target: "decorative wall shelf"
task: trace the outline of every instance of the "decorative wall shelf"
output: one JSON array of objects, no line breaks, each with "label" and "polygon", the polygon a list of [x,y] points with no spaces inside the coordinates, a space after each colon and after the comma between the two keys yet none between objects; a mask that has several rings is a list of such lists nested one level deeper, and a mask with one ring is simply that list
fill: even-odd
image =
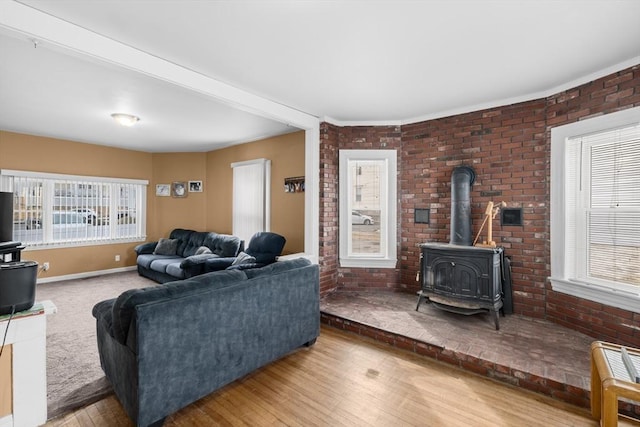
[{"label": "decorative wall shelf", "polygon": [[285,178],[284,183],[284,191],[288,193],[305,192],[305,179],[304,175],[299,177],[291,177]]}]

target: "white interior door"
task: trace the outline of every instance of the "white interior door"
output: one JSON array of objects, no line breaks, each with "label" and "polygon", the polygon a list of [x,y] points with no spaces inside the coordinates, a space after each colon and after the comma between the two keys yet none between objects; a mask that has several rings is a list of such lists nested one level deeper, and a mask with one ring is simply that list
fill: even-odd
[{"label": "white interior door", "polygon": [[233,173],[233,234],[244,240],[246,248],[252,236],[259,231],[270,231],[270,160],[264,159],[257,159],[249,161],[232,163]]}]

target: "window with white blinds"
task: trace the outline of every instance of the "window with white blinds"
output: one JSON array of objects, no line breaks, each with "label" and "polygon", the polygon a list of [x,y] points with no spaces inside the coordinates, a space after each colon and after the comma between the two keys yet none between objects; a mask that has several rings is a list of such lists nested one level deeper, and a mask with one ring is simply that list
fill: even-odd
[{"label": "window with white blinds", "polygon": [[577,197],[573,198],[575,203],[576,243],[574,248],[576,265],[576,277],[583,280],[612,282],[620,284],[640,287],[640,124],[630,127],[602,132],[590,135],[568,139],[567,144],[572,145],[567,149],[580,154],[576,158],[577,167],[571,168],[576,177],[569,178],[572,186],[574,179],[578,184],[577,189],[573,189]]},{"label": "window with white blinds", "polygon": [[1,170],[0,175],[0,187],[4,191],[12,192],[14,196],[13,217],[13,240],[26,244],[30,249],[45,248],[56,246],[95,245],[128,241],[144,241],[146,237],[146,201],[147,181],[139,180],[78,176],[6,170]]},{"label": "window with white blinds", "polygon": [[551,133],[551,283],[554,290],[613,306],[640,313],[640,108],[629,109],[554,128]]}]

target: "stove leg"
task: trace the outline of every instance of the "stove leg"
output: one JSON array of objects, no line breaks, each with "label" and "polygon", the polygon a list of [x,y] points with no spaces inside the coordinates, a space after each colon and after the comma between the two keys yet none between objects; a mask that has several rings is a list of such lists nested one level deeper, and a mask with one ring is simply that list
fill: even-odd
[{"label": "stove leg", "polygon": [[491,310],[493,311],[493,315],[494,319],[495,329],[498,330],[500,329],[499,322],[499,310],[495,309],[497,310]]},{"label": "stove leg", "polygon": [[422,291],[419,291],[418,294],[418,298],[417,305],[415,310],[418,311],[420,305],[422,301],[423,295],[422,296]]}]

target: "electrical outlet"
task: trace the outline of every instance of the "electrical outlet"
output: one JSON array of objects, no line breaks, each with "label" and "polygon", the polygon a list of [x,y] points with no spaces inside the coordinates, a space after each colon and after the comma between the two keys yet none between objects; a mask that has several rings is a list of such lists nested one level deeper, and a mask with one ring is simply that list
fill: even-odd
[{"label": "electrical outlet", "polygon": [[120,255],[115,255],[115,261],[118,262],[120,261]]},{"label": "electrical outlet", "polygon": [[48,271],[50,267],[50,266],[49,262],[44,262],[42,266],[43,271]]}]

